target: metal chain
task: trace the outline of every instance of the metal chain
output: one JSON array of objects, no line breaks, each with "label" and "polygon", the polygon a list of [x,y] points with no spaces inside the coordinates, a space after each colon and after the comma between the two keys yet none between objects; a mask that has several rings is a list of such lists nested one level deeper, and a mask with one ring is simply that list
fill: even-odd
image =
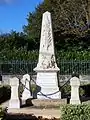
[{"label": "metal chain", "polygon": [[[61,91],[57,91],[53,93],[49,94],[45,94],[40,91],[41,94],[37,94],[41,96],[42,95],[50,99],[53,99],[49,97],[47,97],[53,95]],[[37,86],[38,86],[35,81],[31,78],[31,79],[36,85]]]},{"label": "metal chain", "polygon": [[[55,92],[50,94],[45,94],[40,91],[41,94],[36,94],[41,96],[42,95],[50,99],[53,99],[50,97],[48,97],[55,94],[61,91],[59,91],[59,90]],[[34,82],[37,87],[38,85],[37,86],[36,82],[30,75],[30,81],[28,80],[27,78],[25,82],[25,84],[27,80],[30,84],[32,83],[30,83],[32,80]],[[65,84],[59,89],[61,89],[70,81],[70,77]],[[21,82],[20,82],[24,87],[25,88],[31,92],[30,89],[29,89]]]}]

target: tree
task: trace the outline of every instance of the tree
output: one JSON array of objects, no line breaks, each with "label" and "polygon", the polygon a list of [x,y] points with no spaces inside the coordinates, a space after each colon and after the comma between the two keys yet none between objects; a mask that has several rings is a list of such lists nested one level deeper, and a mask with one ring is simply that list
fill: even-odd
[{"label": "tree", "polygon": [[38,5],[34,12],[30,13],[29,14],[27,19],[28,21],[28,25],[24,26],[24,31],[27,35],[30,41],[34,41],[33,42],[37,49],[39,45],[40,33],[41,25],[41,21],[42,15],[45,11],[47,11],[51,12],[52,16],[53,26],[54,35],[55,43],[57,49],[71,50],[72,48],[75,49],[80,49],[78,50],[87,49],[83,47],[80,46],[85,42],[87,42],[79,38],[85,37],[87,34],[89,27],[87,29],[87,23],[89,26],[90,20],[90,13],[89,15],[90,7],[90,0],[43,0],[45,1]]},{"label": "tree", "polygon": [[24,47],[26,44],[27,43],[26,38],[24,34],[24,33],[21,32],[21,33],[15,31],[11,31],[11,33],[7,33],[3,34],[0,35],[0,48],[1,50],[3,46],[3,50],[5,48],[11,49],[16,48],[17,49],[21,47]]},{"label": "tree", "polygon": [[90,27],[90,0],[86,0],[86,13],[87,25],[89,29]]}]

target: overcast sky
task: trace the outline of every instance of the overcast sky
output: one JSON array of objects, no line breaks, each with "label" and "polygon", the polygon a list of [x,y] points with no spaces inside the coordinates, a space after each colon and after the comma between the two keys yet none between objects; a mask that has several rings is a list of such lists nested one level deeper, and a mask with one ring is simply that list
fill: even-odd
[{"label": "overcast sky", "polygon": [[22,26],[27,24],[27,20],[26,20],[28,13],[34,11],[36,6],[44,0],[0,0],[0,33],[3,32],[1,33],[10,32],[12,30],[14,30],[18,32],[18,31],[22,31]]}]

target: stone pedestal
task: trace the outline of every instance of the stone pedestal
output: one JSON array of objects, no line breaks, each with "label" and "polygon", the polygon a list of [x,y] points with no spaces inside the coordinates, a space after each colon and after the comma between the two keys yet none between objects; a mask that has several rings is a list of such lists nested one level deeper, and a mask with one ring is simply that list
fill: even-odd
[{"label": "stone pedestal", "polygon": [[24,86],[24,90],[22,94],[22,104],[26,104],[26,100],[31,97],[30,88],[29,84],[30,82],[30,75],[26,74],[25,74],[22,79],[21,81]]},{"label": "stone pedestal", "polygon": [[61,92],[59,91],[57,77],[57,72],[59,71],[59,67],[58,69],[55,58],[54,47],[53,35],[52,26],[51,13],[49,13],[48,11],[44,13],[43,16],[42,22],[41,37],[40,43],[39,58],[37,66],[37,67],[33,70],[37,72],[37,78],[36,82],[38,86],[39,86],[41,90],[38,92],[37,97],[39,99],[60,99],[61,97]]},{"label": "stone pedestal", "polygon": [[9,80],[11,88],[11,99],[9,101],[9,108],[20,108],[20,103],[18,95],[18,91],[19,81],[19,79],[15,77],[14,78],[10,78],[10,82]]},{"label": "stone pedestal", "polygon": [[43,72],[38,72],[37,75],[37,82],[36,80],[37,85],[41,87],[41,89],[39,93],[38,91],[37,98],[42,99],[61,99],[61,92],[59,91],[57,79],[57,73],[54,71],[48,71],[50,72],[44,71],[45,72],[41,71]]},{"label": "stone pedestal", "polygon": [[74,77],[70,79],[71,91],[71,95],[70,104],[80,104],[81,102],[80,101],[79,94],[79,90],[80,82],[79,78],[75,77]]}]

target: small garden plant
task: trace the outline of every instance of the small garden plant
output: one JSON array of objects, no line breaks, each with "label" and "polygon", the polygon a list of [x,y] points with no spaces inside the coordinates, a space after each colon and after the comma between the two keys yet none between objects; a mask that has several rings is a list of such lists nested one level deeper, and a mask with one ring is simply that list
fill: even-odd
[{"label": "small garden plant", "polygon": [[61,108],[62,114],[61,120],[90,120],[90,105],[88,104],[89,105],[83,104],[85,105],[80,104],[82,105],[66,105]]}]

